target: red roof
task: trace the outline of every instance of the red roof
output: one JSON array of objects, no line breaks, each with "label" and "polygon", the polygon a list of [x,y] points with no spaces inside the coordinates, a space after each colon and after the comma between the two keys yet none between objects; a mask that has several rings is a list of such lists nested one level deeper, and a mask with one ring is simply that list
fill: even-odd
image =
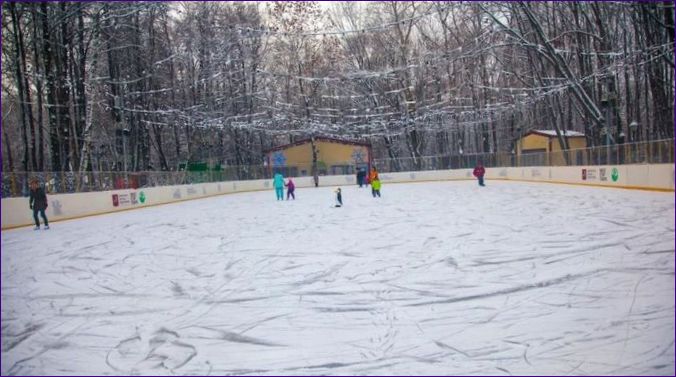
[{"label": "red roof", "polygon": [[[323,141],[333,143],[371,147],[371,143],[353,141],[334,138],[328,137],[314,137],[315,141]],[[311,138],[304,138],[306,139],[299,140],[293,143],[286,144],[274,147],[264,150],[264,153],[268,153],[274,151],[285,149],[295,146],[306,144],[311,142]]]}]

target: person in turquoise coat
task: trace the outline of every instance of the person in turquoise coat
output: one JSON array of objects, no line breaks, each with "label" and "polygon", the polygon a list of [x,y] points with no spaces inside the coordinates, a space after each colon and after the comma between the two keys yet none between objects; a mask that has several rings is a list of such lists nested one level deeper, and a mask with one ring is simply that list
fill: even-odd
[{"label": "person in turquoise coat", "polygon": [[273,184],[274,188],[275,188],[277,200],[283,200],[284,198],[284,178],[282,174],[278,172],[274,174]]}]

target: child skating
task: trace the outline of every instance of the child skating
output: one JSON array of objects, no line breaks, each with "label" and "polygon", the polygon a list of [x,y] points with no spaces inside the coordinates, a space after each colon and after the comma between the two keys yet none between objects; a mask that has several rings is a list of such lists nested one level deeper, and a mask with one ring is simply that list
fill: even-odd
[{"label": "child skating", "polygon": [[340,187],[335,190],[336,198],[335,207],[342,207],[343,204],[342,199],[342,195]]},{"label": "child skating", "polygon": [[376,167],[374,166],[370,172],[368,177],[369,179],[369,183],[371,183],[371,185],[374,180],[379,180],[379,176]]},{"label": "child skating", "polygon": [[294,201],[295,199],[295,193],[294,195],[295,189],[295,185],[291,178],[289,178],[288,183],[284,183],[287,188],[287,195],[286,200],[289,200],[289,197],[292,197]]},{"label": "child skating", "polygon": [[381,183],[379,179],[380,178],[375,177],[377,178],[371,182],[372,194],[375,199],[376,195],[377,197],[381,197],[380,191],[381,187]]}]

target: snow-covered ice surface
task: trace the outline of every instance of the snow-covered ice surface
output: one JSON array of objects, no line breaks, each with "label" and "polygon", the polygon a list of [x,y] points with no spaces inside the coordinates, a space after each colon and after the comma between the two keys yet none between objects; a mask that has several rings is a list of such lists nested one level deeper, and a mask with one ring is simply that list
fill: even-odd
[{"label": "snow-covered ice surface", "polygon": [[35,232],[30,227],[2,232],[2,374],[118,374],[147,374],[394,375],[429,374],[675,375],[674,194],[547,184],[488,181],[486,188],[467,181],[384,185],[381,199],[373,199],[368,188],[343,187],[344,208],[332,208],[334,187],[298,189],[296,201],[276,202],[273,191],[228,195],[52,224],[52,230]]}]

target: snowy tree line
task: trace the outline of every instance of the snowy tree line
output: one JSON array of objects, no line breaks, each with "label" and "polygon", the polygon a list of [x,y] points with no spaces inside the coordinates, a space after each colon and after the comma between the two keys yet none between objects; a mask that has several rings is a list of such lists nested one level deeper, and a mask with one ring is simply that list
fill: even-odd
[{"label": "snowy tree line", "polygon": [[674,70],[674,4],[666,1],[649,3],[601,2],[514,2],[510,3],[398,2],[335,3],[329,8],[310,2],[226,3],[204,2],[160,3],[149,2],[109,3],[3,3],[2,64],[2,171],[120,171],[176,170],[180,163],[209,160],[237,166],[261,165],[263,149],[310,136],[331,136],[371,141],[377,158],[390,158],[509,152],[519,136],[531,129],[554,129],[565,147],[564,129],[585,132],[589,145],[673,138]]}]

